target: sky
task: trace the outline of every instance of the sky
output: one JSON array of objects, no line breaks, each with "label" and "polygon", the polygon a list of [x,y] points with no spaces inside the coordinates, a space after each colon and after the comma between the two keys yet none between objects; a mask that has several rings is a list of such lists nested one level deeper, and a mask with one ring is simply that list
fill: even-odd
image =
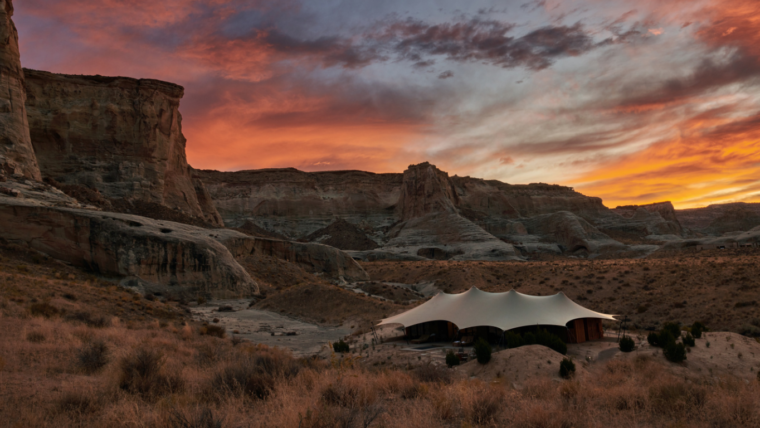
[{"label": "sky", "polygon": [[514,184],[541,182],[568,185],[587,195],[601,197],[607,207],[671,200],[678,209],[728,202],[760,202],[760,3],[756,0],[523,0],[512,1],[378,0],[16,0],[14,20],[19,32],[23,66],[60,73],[114,75],[165,80],[183,85],[186,93],[180,105],[189,163],[195,168],[225,170],[293,167],[306,171],[355,169],[377,172],[402,172],[408,165],[428,161],[452,175],[495,179]]}]

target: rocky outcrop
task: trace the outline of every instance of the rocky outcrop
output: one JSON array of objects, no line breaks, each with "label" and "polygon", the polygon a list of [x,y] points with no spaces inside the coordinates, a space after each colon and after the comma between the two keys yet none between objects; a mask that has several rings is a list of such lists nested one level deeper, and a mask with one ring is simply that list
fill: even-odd
[{"label": "rocky outcrop", "polygon": [[291,168],[229,172],[197,170],[193,173],[204,182],[227,227],[238,227],[248,220],[262,228],[283,235],[290,239],[298,239],[330,225],[337,216],[363,229],[368,228],[374,231],[371,238],[381,241],[385,230],[396,222],[395,207],[399,199],[403,174],[377,174],[359,171],[340,171],[307,173]]},{"label": "rocky outcrop", "polygon": [[726,204],[715,204],[701,208],[677,210],[676,215],[683,226],[692,230],[705,234],[720,234],[733,231],[746,231],[760,225],[760,203],[728,203]]},{"label": "rocky outcrop", "polygon": [[426,162],[418,165],[411,165],[404,171],[401,192],[396,209],[398,217],[402,220],[407,220],[420,217],[433,213],[442,213],[457,214],[458,197],[453,189],[447,173],[440,170],[433,165]]},{"label": "rocky outcrop", "polygon": [[611,230],[634,233],[639,236],[644,235],[682,235],[684,231],[682,226],[678,219],[676,212],[671,202],[667,201],[644,205],[637,205],[619,206],[612,210],[615,213],[630,221],[617,224],[613,224],[606,226]]},{"label": "rocky outcrop", "polygon": [[26,94],[24,86],[24,73],[21,66],[17,30],[11,18],[14,11],[12,0],[0,0],[0,178],[10,177],[17,178],[25,178],[40,181],[41,176],[31,141],[27,119],[27,113],[25,108]]},{"label": "rocky outcrop", "polygon": [[117,199],[121,198],[160,204],[190,216],[200,218],[212,225],[222,226],[221,217],[210,202],[202,182],[192,180],[185,153],[185,139],[181,131],[181,116],[177,108],[185,90],[180,86],[156,80],[115,77],[64,75],[25,69],[26,102],[31,138],[43,176],[51,178],[65,185],[79,185],[96,189],[106,198]]},{"label": "rocky outcrop", "polygon": [[105,275],[123,277],[148,291],[194,296],[198,294],[219,297],[245,297],[258,293],[258,285],[235,260],[229,250],[217,240],[213,231],[184,224],[160,221],[132,215],[50,206],[37,200],[0,197],[0,236],[10,242],[26,245],[49,256]]},{"label": "rocky outcrop", "polygon": [[377,243],[368,237],[365,232],[347,221],[339,218],[327,227],[318,230],[304,238],[305,241],[316,242],[344,250],[364,251],[368,250],[372,250],[379,247]]},{"label": "rocky outcrop", "polygon": [[219,229],[214,231],[214,236],[228,248],[237,259],[258,253],[266,256],[270,256],[296,264],[308,272],[339,282],[367,281],[370,277],[357,262],[346,253],[330,246],[312,243],[304,243],[273,239],[253,237],[227,229]]}]

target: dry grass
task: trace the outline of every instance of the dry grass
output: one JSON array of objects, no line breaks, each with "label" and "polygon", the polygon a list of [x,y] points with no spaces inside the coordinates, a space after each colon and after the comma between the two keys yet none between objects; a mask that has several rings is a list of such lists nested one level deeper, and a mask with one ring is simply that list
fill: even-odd
[{"label": "dry grass", "polygon": [[[760,426],[760,382],[705,378],[703,382],[686,381],[669,373],[661,359],[643,357],[622,361],[615,360],[584,378],[560,382],[544,379],[530,380],[518,391],[506,382],[482,382],[449,375],[448,369],[429,366],[406,369],[374,369],[363,366],[360,359],[345,357],[324,361],[294,359],[285,351],[244,343],[233,347],[232,340],[206,336],[171,323],[163,327],[151,325],[129,328],[117,323],[103,329],[54,319],[4,316],[0,321],[0,358],[7,362],[0,372],[0,421],[9,426],[69,427],[92,426],[135,427],[346,427],[437,427],[488,426],[543,427],[676,426],[707,427]],[[111,358],[98,370],[82,371],[77,362],[82,349],[98,349],[102,342]],[[30,331],[45,334],[45,341],[36,342],[26,339]]]}]

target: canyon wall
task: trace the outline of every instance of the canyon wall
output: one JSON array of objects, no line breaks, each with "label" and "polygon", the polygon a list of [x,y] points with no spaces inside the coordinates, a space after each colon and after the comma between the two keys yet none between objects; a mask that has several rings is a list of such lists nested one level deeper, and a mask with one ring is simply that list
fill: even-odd
[{"label": "canyon wall", "polygon": [[25,105],[26,95],[24,85],[24,73],[21,66],[17,31],[12,19],[14,8],[11,0],[0,0],[0,179],[9,178],[26,178],[39,181],[41,176],[31,141],[30,136]]},{"label": "canyon wall", "polygon": [[221,219],[212,204],[201,205],[199,199],[207,198],[203,184],[192,179],[185,155],[185,139],[181,130],[181,116],[178,109],[184,91],[181,86],[156,80],[115,77],[64,75],[25,69],[26,103],[31,139],[43,175],[65,185],[77,185],[98,190],[105,198],[134,200],[160,204],[189,216],[200,218],[212,225],[221,226]]}]

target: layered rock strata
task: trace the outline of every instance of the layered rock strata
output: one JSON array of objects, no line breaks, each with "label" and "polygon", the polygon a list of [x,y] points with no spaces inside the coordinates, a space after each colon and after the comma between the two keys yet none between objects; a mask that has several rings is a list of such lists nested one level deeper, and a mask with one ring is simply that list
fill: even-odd
[{"label": "layered rock strata", "polygon": [[28,124],[27,113],[25,106],[26,96],[24,85],[24,74],[20,61],[17,30],[11,18],[14,11],[12,0],[0,0],[0,178],[25,178],[40,181],[41,176],[31,141]]},{"label": "layered rock strata", "polygon": [[160,204],[194,217],[201,218],[211,225],[222,226],[221,218],[209,199],[203,182],[192,179],[185,153],[186,141],[181,130],[181,116],[178,109],[184,90],[181,86],[156,80],[115,77],[63,75],[25,69],[26,102],[31,138],[43,176],[51,178],[65,185],[78,185],[96,189],[107,198],[115,199],[122,198]]}]

